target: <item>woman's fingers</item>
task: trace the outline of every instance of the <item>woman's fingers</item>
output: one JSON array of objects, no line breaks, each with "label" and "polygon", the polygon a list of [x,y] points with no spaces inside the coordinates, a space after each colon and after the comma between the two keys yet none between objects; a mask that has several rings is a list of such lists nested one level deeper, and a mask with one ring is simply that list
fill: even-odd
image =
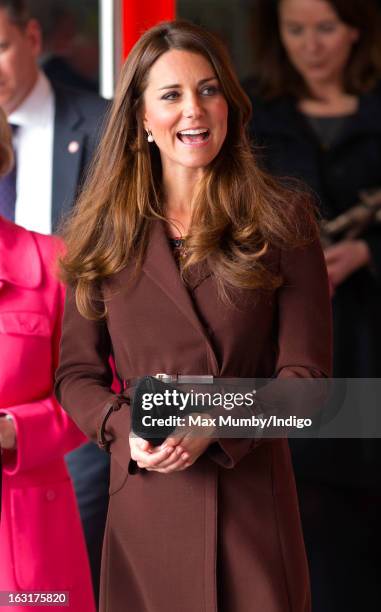
[{"label": "woman's fingers", "polygon": [[130,438],[131,458],[136,461],[139,467],[147,469],[149,471],[159,471],[163,473],[167,473],[171,471],[176,471],[179,467],[183,467],[186,460],[189,459],[189,453],[184,453],[184,449],[180,446],[170,446],[167,439],[162,446],[154,448],[150,443],[142,439],[132,436]]},{"label": "woman's fingers", "polygon": [[151,452],[151,444],[146,440],[139,438],[137,438],[137,443],[138,449],[139,449],[144,452]]},{"label": "woman's fingers", "polygon": [[159,447],[154,447],[145,440],[131,436],[130,438],[131,456],[137,463],[140,468],[144,468],[148,471],[154,471],[165,474],[184,470],[191,466],[206,449],[212,441],[212,438],[199,437],[195,437],[193,432],[189,432],[178,435],[174,434],[169,438]]},{"label": "woman's fingers", "polygon": [[157,449],[153,449],[152,445],[143,439],[130,436],[130,440],[131,458],[137,462],[139,467],[153,466],[158,464],[169,456],[174,448],[168,447]]},{"label": "woman's fingers", "polygon": [[153,453],[142,452],[137,454],[137,458],[135,459],[137,462],[139,467],[148,469],[150,467],[155,467],[160,464],[165,459],[174,451],[169,447],[159,451],[151,452]]},{"label": "woman's fingers", "polygon": [[174,457],[174,461],[170,463],[167,467],[160,466],[156,466],[153,468],[147,468],[148,471],[156,471],[160,473],[166,474],[182,470],[186,468],[186,462],[189,457],[187,453],[182,453],[179,457],[173,452]]},{"label": "woman's fingers", "polygon": [[168,445],[168,446],[175,447],[179,445],[187,434],[187,430],[183,429],[183,430],[178,432],[178,433],[174,432],[171,436],[166,439],[162,446],[164,447]]},{"label": "woman's fingers", "polygon": [[161,462],[156,464],[157,468],[164,468],[173,467],[174,464],[177,464],[178,460],[185,455],[185,459],[189,457],[189,453],[184,453],[184,449],[180,446],[176,446],[178,447],[173,448],[173,452]]}]

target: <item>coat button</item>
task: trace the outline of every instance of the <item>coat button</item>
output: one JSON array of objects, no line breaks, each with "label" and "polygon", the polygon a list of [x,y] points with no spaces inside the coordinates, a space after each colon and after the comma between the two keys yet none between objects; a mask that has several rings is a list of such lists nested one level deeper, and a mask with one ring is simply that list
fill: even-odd
[{"label": "coat button", "polygon": [[46,493],[46,497],[47,501],[52,501],[56,498],[56,494],[54,490],[48,490]]}]

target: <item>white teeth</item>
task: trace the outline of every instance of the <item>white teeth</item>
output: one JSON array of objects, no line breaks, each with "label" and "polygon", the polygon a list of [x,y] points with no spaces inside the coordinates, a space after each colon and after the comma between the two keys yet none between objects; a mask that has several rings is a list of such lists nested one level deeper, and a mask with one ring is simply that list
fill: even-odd
[{"label": "white teeth", "polygon": [[206,128],[202,129],[192,129],[180,131],[179,133],[183,135],[189,135],[189,136],[202,134],[208,132],[208,129],[204,129]]}]

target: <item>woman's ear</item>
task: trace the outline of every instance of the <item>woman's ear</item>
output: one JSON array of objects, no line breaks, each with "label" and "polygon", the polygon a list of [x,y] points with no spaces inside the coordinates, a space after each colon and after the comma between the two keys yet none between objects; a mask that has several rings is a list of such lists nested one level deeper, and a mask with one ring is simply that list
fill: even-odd
[{"label": "woman's ear", "polygon": [[147,131],[148,127],[148,123],[147,116],[144,103],[143,103],[139,110],[137,118],[138,122],[139,120],[143,122],[143,126],[146,131]]}]

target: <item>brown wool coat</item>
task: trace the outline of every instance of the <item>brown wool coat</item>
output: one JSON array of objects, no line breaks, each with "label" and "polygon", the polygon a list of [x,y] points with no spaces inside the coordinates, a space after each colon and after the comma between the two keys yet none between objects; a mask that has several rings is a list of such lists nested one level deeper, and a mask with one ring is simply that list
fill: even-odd
[{"label": "brown wool coat", "polygon": [[[101,610],[109,612],[301,612],[310,611],[308,575],[287,441],[281,439],[258,442],[248,439],[220,439],[188,470],[168,475],[138,469],[130,459],[128,438],[130,426],[129,407],[124,405],[113,412],[105,424],[106,435],[112,440],[110,502],[103,552]],[[192,374],[211,374],[224,377],[293,377],[325,377],[331,373],[330,312],[325,266],[319,244],[292,251],[273,250],[268,264],[283,274],[285,285],[271,297],[262,292],[239,292],[236,308],[227,306],[218,299],[214,280],[204,266],[193,270],[189,291],[183,286],[161,222],[154,222],[143,270],[131,286],[129,269],[125,269],[103,286],[108,308],[107,322],[90,322],[79,315],[72,295],[68,295],[65,314],[60,365],[57,376],[57,394],[63,406],[90,437],[96,440],[107,408],[116,398],[110,390],[112,376],[107,362],[112,347],[119,375],[125,379],[158,372]]]}]

